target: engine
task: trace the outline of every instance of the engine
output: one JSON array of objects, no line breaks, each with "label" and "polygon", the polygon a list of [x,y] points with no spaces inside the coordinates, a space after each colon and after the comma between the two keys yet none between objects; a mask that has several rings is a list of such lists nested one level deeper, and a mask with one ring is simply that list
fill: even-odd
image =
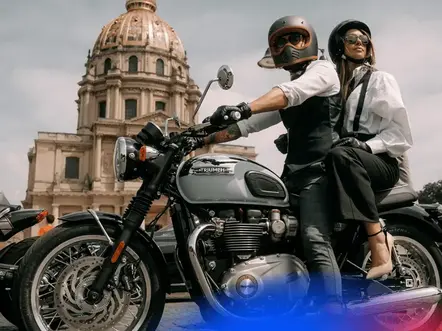
[{"label": "engine", "polygon": [[307,268],[301,260],[294,255],[294,247],[292,243],[298,232],[298,221],[295,216],[282,214],[280,210],[274,209],[267,211],[250,209],[242,213],[232,210],[226,210],[216,213],[211,220],[215,225],[215,230],[210,239],[205,241],[206,252],[205,256],[211,255],[217,258],[207,260],[208,272],[213,281],[227,298],[238,307],[246,305],[248,310],[255,309],[259,313],[260,308],[267,310],[269,306],[275,309],[287,311],[295,307],[306,294],[309,286],[309,278]]},{"label": "engine", "polygon": [[269,240],[274,243],[293,240],[297,233],[299,221],[293,216],[287,215],[281,215],[280,211],[276,209],[270,210],[267,214],[260,210],[249,209],[242,221],[236,219],[234,210],[218,212],[218,217],[213,217],[211,221],[215,224],[216,230],[213,236],[217,240],[218,248],[225,252],[227,252],[242,260],[247,259],[261,250],[265,240]]}]

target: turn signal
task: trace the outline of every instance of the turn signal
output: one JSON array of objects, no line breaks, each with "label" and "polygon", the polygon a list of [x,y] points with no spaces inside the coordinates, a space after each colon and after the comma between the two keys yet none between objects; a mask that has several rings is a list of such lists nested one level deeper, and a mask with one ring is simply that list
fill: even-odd
[{"label": "turn signal", "polygon": [[139,160],[144,162],[146,159],[146,146],[142,146],[139,151]]},{"label": "turn signal", "polygon": [[45,218],[48,214],[48,211],[46,210],[44,210],[38,214],[36,218],[37,222],[40,222],[45,219]]}]

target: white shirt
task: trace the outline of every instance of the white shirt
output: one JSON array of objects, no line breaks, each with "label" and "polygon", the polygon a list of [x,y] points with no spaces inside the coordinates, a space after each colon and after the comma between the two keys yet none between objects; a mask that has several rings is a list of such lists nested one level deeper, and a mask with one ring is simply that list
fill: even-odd
[{"label": "white shirt", "polygon": [[[376,134],[376,136],[366,142],[372,150],[373,154],[377,154],[386,152],[392,157],[398,157],[402,155],[412,146],[413,142],[407,111],[404,105],[399,87],[395,79],[392,75],[382,71],[374,71],[371,76],[369,81],[361,115],[359,128],[358,132],[366,134]],[[344,116],[343,126],[343,130],[349,132],[353,132],[353,123],[362,87],[360,83],[351,93],[348,98],[346,104],[346,112]],[[355,69],[353,74],[356,85],[367,71],[367,66],[362,66]]]},{"label": "white shirt", "polygon": [[[325,97],[337,94],[340,90],[340,85],[339,78],[331,62],[324,60],[316,60],[308,65],[304,74],[295,80],[275,86],[282,90],[288,100],[288,104],[286,108],[300,105],[308,99],[315,96]],[[281,117],[279,111],[272,111],[263,113],[255,114],[246,120],[239,121],[237,124],[243,137],[247,137],[251,133],[262,131],[281,122]]]}]

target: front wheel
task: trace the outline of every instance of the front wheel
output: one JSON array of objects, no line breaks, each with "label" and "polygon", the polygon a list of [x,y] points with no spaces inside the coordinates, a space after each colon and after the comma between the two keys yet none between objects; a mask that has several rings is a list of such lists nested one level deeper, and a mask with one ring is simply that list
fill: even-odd
[{"label": "front wheel", "polygon": [[[134,240],[128,245],[113,279],[114,286],[104,291],[101,301],[96,304],[91,304],[86,301],[87,289],[92,283],[101,268],[108,243],[98,226],[91,224],[64,224],[57,227],[37,241],[24,257],[23,264],[27,267],[19,270],[19,277],[21,286],[18,298],[24,324],[28,330],[109,330],[130,331],[155,330],[160,322],[165,304],[165,291],[160,285],[158,268],[153,258],[140,241]],[[111,238],[115,239],[119,233],[118,227],[107,227],[106,229]]]}]

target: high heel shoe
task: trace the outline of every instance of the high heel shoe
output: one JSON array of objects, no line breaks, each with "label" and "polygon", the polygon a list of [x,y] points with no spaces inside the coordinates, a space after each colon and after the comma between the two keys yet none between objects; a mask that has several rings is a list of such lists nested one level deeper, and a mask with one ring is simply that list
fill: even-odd
[{"label": "high heel shoe", "polygon": [[[373,267],[369,270],[367,274],[366,279],[374,279],[379,278],[385,275],[390,273],[393,269],[392,254],[392,250],[394,246],[394,239],[392,235],[388,233],[386,229],[384,228],[380,231],[372,235],[368,235],[368,237],[373,237],[378,235],[383,232],[385,236],[385,243],[389,252],[389,258],[388,262],[385,263],[378,266]],[[373,257],[373,252],[372,255]]]}]

